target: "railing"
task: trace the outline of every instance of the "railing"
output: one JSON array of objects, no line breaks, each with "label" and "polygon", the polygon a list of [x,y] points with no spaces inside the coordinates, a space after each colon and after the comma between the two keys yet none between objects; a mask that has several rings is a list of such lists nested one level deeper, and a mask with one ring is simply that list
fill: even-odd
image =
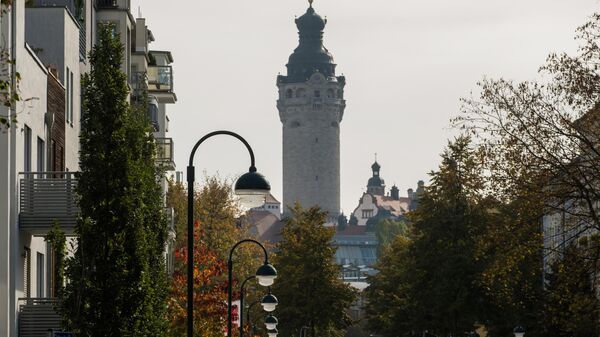
[{"label": "railing", "polygon": [[172,138],[156,138],[157,156],[157,163],[164,166],[168,169],[173,169],[175,168],[173,151],[174,147]]},{"label": "railing", "polygon": [[152,91],[163,92],[173,92],[173,72],[171,66],[158,66],[154,65],[148,67],[147,77],[148,79],[148,90],[152,92]]},{"label": "railing", "polygon": [[53,329],[58,331],[61,327],[61,317],[58,311],[59,302],[58,299],[52,298],[19,298],[19,337],[44,337],[48,336],[48,331]]},{"label": "railing", "polygon": [[20,209],[19,220],[20,228],[35,234],[46,234],[51,228],[56,220],[65,232],[70,233],[74,230],[79,212],[76,193],[77,179],[74,172],[28,172],[21,173],[20,186]]},{"label": "railing", "polygon": [[118,8],[123,9],[130,10],[130,0],[96,0],[96,7],[100,9],[114,9]]},{"label": "railing", "polygon": [[169,227],[170,230],[174,230],[174,209],[170,207],[166,207],[165,206],[164,211],[166,215]]}]

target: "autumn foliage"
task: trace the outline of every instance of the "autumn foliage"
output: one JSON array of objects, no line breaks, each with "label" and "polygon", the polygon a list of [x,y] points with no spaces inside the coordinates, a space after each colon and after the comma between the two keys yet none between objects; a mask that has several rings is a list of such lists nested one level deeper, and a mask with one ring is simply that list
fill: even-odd
[{"label": "autumn foliage", "polygon": [[[223,336],[223,332],[226,327],[227,303],[227,282],[226,278],[227,268],[226,261],[220,258],[216,252],[208,247],[205,241],[206,233],[200,227],[200,222],[196,220],[194,227],[194,334],[200,336]],[[187,266],[188,250],[186,246],[182,246],[175,253],[175,264],[178,266],[174,272],[172,278],[171,292],[169,302],[169,312],[173,333],[178,336],[185,334],[187,309]]]}]

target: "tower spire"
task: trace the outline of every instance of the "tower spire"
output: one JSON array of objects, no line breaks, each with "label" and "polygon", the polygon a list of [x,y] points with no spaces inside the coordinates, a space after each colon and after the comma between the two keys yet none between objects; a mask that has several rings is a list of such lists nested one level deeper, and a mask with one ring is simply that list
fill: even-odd
[{"label": "tower spire", "polygon": [[312,7],[313,1],[315,0],[308,0],[310,7]]}]

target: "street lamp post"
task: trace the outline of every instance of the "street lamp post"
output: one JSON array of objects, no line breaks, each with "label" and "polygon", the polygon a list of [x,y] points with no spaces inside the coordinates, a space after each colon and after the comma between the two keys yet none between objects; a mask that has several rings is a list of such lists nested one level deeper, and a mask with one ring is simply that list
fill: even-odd
[{"label": "street lamp post", "polygon": [[[277,276],[277,270],[269,263],[268,254],[264,246],[258,241],[251,239],[246,239],[238,242],[231,248],[228,261],[228,306],[227,333],[228,337],[232,337],[232,294],[233,272],[233,253],[238,246],[244,243],[252,243],[258,245],[263,250],[264,256],[264,262],[262,266],[258,268],[255,276],[259,284],[263,286],[271,286]],[[265,296],[261,302],[265,311],[273,311],[278,300],[272,295],[269,287],[269,293]]]},{"label": "street lamp post", "polygon": [[188,203],[187,208],[188,214],[187,229],[188,235],[187,246],[188,250],[187,269],[187,324],[187,337],[193,337],[193,264],[194,239],[193,231],[194,195],[195,169],[193,161],[196,152],[198,148],[203,142],[212,137],[218,135],[226,135],[234,137],[241,141],[246,147],[250,155],[251,165],[248,172],[242,175],[237,181],[235,185],[234,192],[243,199],[263,197],[269,193],[270,189],[270,185],[263,175],[257,172],[253,150],[245,139],[236,133],[224,130],[209,133],[202,137],[194,146],[190,154],[187,170],[188,198]]},{"label": "street lamp post", "polygon": [[[267,330],[271,330],[275,329],[278,322],[277,318],[270,313],[265,319],[264,324],[265,322],[265,327]],[[246,320],[249,324],[250,323],[252,322],[250,318],[251,310],[253,306],[260,303],[262,304],[262,300],[256,300],[249,305],[246,314]],[[253,337],[255,334],[256,324],[252,323],[253,333]],[[239,337],[243,337],[243,334],[242,336]]]},{"label": "street lamp post", "polygon": [[[245,285],[248,281],[256,278],[256,276],[255,275],[251,275],[242,282],[240,289],[240,311],[239,309],[240,315],[240,328],[239,326],[240,333],[240,337],[243,337],[243,311],[244,305],[245,289]],[[250,322],[249,319],[248,322]]]}]

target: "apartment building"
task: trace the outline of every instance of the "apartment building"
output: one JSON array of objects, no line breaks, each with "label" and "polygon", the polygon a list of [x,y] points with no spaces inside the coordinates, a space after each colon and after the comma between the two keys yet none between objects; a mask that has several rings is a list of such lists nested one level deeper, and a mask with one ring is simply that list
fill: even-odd
[{"label": "apartment building", "polygon": [[10,9],[0,17],[0,50],[8,53],[16,62],[14,66],[9,65],[6,73],[12,80],[17,81],[16,73],[20,73],[19,90],[22,99],[12,108],[0,107],[2,114],[16,114],[18,122],[9,128],[0,129],[0,336],[48,336],[48,329],[60,329],[60,320],[54,309],[56,302],[52,289],[52,274],[51,248],[44,240],[44,236],[51,229],[54,219],[58,221],[65,232],[72,237],[78,212],[74,191],[77,183],[76,173],[79,169],[79,139],[81,116],[81,76],[91,68],[86,57],[94,44],[97,24],[112,22],[120,36],[126,52],[121,69],[128,75],[132,104],[143,105],[152,119],[159,148],[159,164],[170,170],[175,170],[173,159],[173,141],[168,136],[168,122],[167,105],[175,103],[177,99],[173,89],[172,55],[166,51],[151,51],[148,46],[154,39],[143,18],[133,18],[128,0],[14,0]]}]

